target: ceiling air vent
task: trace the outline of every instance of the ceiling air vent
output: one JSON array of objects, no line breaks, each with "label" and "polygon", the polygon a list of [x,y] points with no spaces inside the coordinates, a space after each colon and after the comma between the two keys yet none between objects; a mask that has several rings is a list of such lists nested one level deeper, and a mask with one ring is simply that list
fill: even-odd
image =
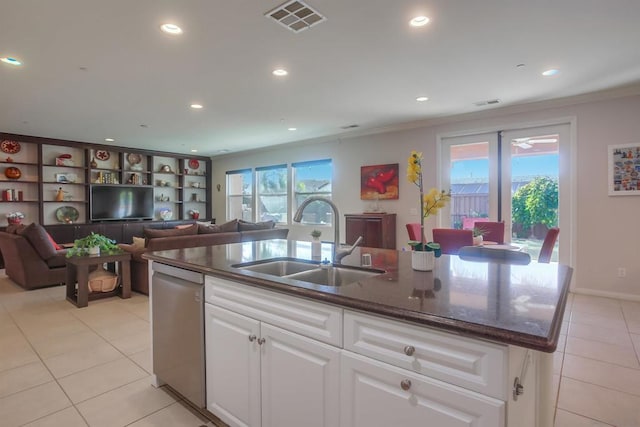
[{"label": "ceiling air vent", "polygon": [[493,99],[491,100],[482,101],[478,102],[475,102],[474,105],[479,107],[483,106],[500,104],[498,103],[502,102],[498,99]]},{"label": "ceiling air vent", "polygon": [[265,14],[266,18],[271,18],[278,22],[279,24],[292,31],[298,33],[326,20],[327,19],[318,12],[303,2],[298,0],[294,0],[285,3],[279,6],[275,9]]}]

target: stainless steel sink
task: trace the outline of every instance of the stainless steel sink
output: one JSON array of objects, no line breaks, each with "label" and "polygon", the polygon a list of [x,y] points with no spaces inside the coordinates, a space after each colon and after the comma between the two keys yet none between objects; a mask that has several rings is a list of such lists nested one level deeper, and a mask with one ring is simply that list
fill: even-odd
[{"label": "stainless steel sink", "polygon": [[329,286],[340,286],[356,282],[385,273],[383,270],[371,269],[365,269],[357,267],[341,266],[334,265],[324,268],[317,262],[292,258],[277,258],[231,265],[231,267],[263,274],[317,284]]},{"label": "stainless steel sink", "polygon": [[332,286],[340,286],[357,282],[361,280],[377,276],[385,272],[381,270],[369,270],[354,268],[333,266],[328,268],[319,268],[290,275],[286,278],[323,285]]},{"label": "stainless steel sink", "polygon": [[306,271],[319,268],[319,263],[305,260],[300,260],[293,258],[282,258],[278,259],[274,259],[264,260],[232,265],[232,267],[280,277]]}]

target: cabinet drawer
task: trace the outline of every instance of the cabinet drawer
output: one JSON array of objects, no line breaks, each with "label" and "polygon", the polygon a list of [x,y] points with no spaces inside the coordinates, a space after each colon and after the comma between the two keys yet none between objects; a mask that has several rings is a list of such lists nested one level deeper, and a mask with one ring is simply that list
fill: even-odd
[{"label": "cabinet drawer", "polygon": [[340,308],[281,294],[276,292],[259,289],[255,287],[215,277],[207,276],[205,280],[205,299],[207,303],[211,303],[282,328],[338,347],[342,347],[342,309]]},{"label": "cabinet drawer", "polygon": [[341,360],[341,403],[340,425],[354,427],[404,427],[427,426],[448,427],[452,426],[483,427],[505,427],[505,402],[378,361],[374,360],[343,350]]},{"label": "cabinet drawer", "polygon": [[438,331],[432,329],[371,316],[345,310],[344,317],[345,326],[344,345],[345,349],[441,380],[503,400],[507,400],[506,385],[507,347]]}]

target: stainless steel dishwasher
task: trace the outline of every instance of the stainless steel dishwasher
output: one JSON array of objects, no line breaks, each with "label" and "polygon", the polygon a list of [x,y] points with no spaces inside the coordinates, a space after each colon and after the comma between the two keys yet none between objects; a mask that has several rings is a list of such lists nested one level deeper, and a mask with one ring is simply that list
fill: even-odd
[{"label": "stainless steel dishwasher", "polygon": [[200,273],[154,262],[151,293],[152,315],[152,337],[153,371],[159,381],[166,383],[199,408],[205,408],[205,373],[204,320],[204,276]]}]

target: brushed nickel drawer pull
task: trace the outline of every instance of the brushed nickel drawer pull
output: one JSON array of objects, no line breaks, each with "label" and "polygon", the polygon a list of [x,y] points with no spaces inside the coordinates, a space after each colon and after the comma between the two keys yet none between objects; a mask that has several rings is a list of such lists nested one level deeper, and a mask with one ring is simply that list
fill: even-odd
[{"label": "brushed nickel drawer pull", "polygon": [[257,341],[259,345],[261,345],[265,343],[266,339],[264,338],[259,338]]},{"label": "brushed nickel drawer pull", "polygon": [[404,353],[408,356],[412,356],[415,352],[415,347],[408,345],[404,347]]},{"label": "brushed nickel drawer pull", "polygon": [[248,338],[250,342],[251,342],[255,341],[257,337],[255,336],[257,335],[250,334]]},{"label": "brushed nickel drawer pull", "polygon": [[400,384],[402,389],[406,391],[410,389],[412,384],[410,380],[408,379],[404,379],[406,380],[402,380]]}]

